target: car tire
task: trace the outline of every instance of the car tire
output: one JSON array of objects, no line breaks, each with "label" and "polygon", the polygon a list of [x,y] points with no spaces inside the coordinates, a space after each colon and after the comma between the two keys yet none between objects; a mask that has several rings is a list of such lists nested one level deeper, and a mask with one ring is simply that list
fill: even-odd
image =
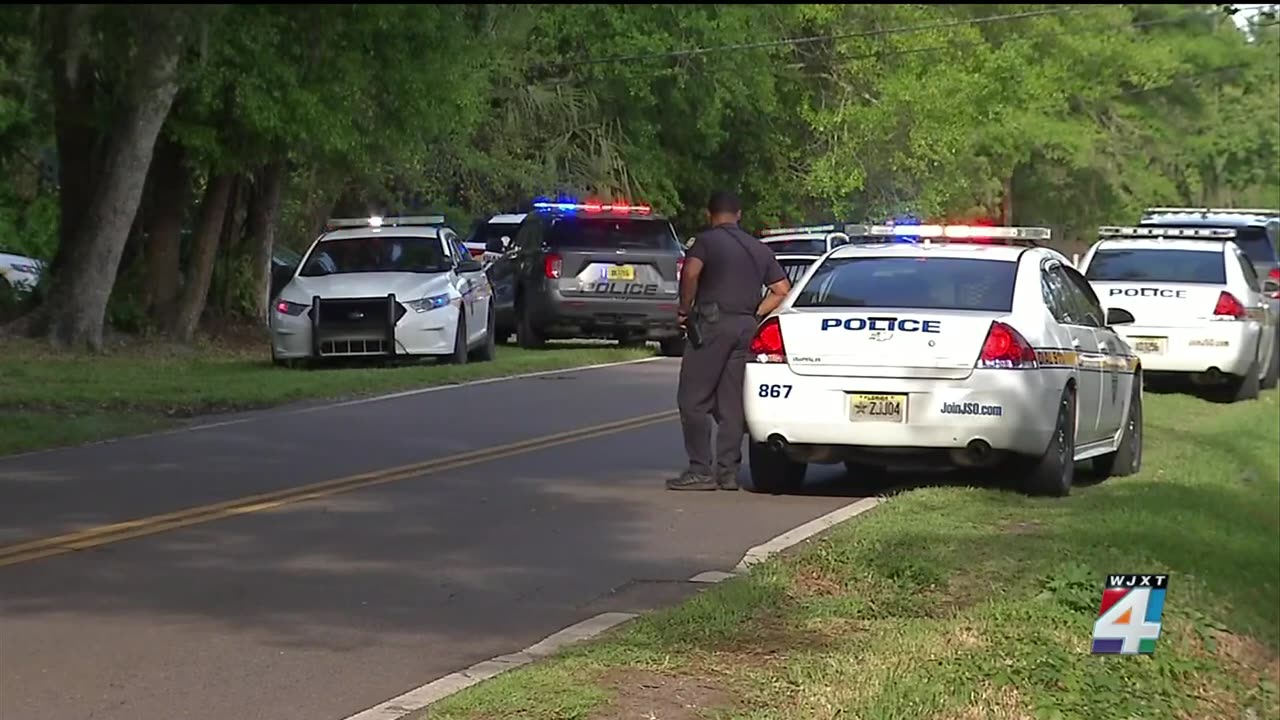
[{"label": "car tire", "polygon": [[1131,401],[1122,436],[1119,446],[1115,452],[1094,458],[1092,462],[1094,474],[1101,478],[1133,475],[1140,471],[1143,446],[1143,399],[1141,375],[1135,376]]},{"label": "car tire", "polygon": [[799,492],[802,488],[807,471],[807,464],[793,461],[784,454],[771,449],[764,443],[751,442],[749,446],[748,457],[752,481],[752,490],[757,493],[778,494],[790,494]]},{"label": "car tire", "polygon": [[496,334],[495,313],[491,306],[488,312],[487,329],[486,335],[482,345],[471,353],[471,359],[478,362],[483,362],[494,361],[496,354]]},{"label": "car tire", "polygon": [[546,339],[535,326],[532,317],[523,304],[517,307],[517,321],[516,336],[519,347],[527,349],[536,349],[545,347]]},{"label": "car tire", "polygon": [[663,339],[659,341],[659,354],[664,357],[682,357],[685,349],[685,339],[681,337]]},{"label": "car tire", "polygon": [[1260,384],[1260,389],[1267,390],[1275,388],[1280,382],[1280,334],[1278,334],[1278,338],[1276,346],[1273,350],[1268,365],[1267,372]]},{"label": "car tire", "polygon": [[1221,390],[1221,400],[1230,403],[1247,401],[1257,399],[1261,391],[1260,366],[1255,355],[1254,360],[1246,371],[1245,375],[1232,377]]},{"label": "car tire", "polygon": [[1054,431],[1043,455],[1025,464],[1022,482],[1024,490],[1028,495],[1062,497],[1069,495],[1073,484],[1075,463],[1076,397],[1073,389],[1069,388],[1064,391],[1060,401]]},{"label": "car tire", "polygon": [[466,339],[467,337],[465,319],[460,316],[456,328],[454,351],[448,356],[446,356],[446,363],[453,365],[462,365],[467,363],[469,356]]}]

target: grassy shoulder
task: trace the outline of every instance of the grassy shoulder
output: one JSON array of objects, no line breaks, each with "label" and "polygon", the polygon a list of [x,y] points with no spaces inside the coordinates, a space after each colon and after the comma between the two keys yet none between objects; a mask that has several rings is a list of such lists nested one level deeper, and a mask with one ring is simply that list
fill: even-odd
[{"label": "grassy shoulder", "polygon": [[[911,490],[800,549],[778,557],[671,610],[642,618],[596,641],[462,692],[425,712],[421,718],[460,720],[604,718],[857,718],[861,720],[957,720],[1130,717],[1199,719],[1280,718],[1280,458],[1279,396],[1273,390],[1254,403],[1225,406],[1178,395],[1148,395],[1145,469],[1138,475],[1078,488],[1068,500],[1032,499],[1004,491],[946,487]],[[1169,573],[1162,637],[1153,656],[1092,656],[1089,643],[1106,573]]]},{"label": "grassy shoulder", "polygon": [[525,350],[511,346],[500,346],[495,361],[454,366],[425,362],[408,365],[370,365],[294,370],[274,367],[260,345],[203,345],[187,348],[139,343],[98,355],[53,353],[40,344],[7,338],[0,359],[0,456],[150,431],[172,426],[196,416],[263,408],[308,399],[342,399],[496,377],[637,359],[653,355],[652,349],[599,345],[550,344],[545,350]]}]

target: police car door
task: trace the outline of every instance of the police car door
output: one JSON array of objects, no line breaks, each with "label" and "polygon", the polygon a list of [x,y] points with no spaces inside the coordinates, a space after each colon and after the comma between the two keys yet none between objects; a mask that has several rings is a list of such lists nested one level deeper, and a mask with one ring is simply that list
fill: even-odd
[{"label": "police car door", "polygon": [[[488,304],[489,300],[488,281],[481,266],[474,270],[459,273],[459,290],[463,296],[464,305],[467,309],[467,324],[469,340],[473,341],[486,335],[488,331]],[[461,239],[454,235],[453,243],[460,262],[472,262],[480,264],[479,259],[472,255]]]},{"label": "police car door", "polygon": [[1228,246],[1239,264],[1247,287],[1246,291],[1241,299],[1251,320],[1257,320],[1260,324],[1258,360],[1260,368],[1267,369],[1276,346],[1276,318],[1268,298],[1262,293],[1262,287],[1253,263],[1239,247],[1233,243]]},{"label": "police car door", "polygon": [[1089,316],[1084,298],[1068,277],[1062,264],[1056,260],[1046,260],[1043,266],[1044,278],[1054,298],[1053,314],[1071,338],[1072,350],[1076,355],[1077,401],[1076,445],[1094,442],[1100,438],[1099,419],[1103,394],[1102,359],[1095,330],[1102,322]]},{"label": "police car door", "polygon": [[1113,437],[1125,421],[1132,377],[1128,370],[1128,357],[1127,344],[1106,322],[1106,313],[1099,299],[1086,279],[1074,267],[1063,267],[1068,279],[1080,294],[1088,317],[1099,322],[1094,331],[1102,363],[1102,394],[1098,421],[1100,438]]}]

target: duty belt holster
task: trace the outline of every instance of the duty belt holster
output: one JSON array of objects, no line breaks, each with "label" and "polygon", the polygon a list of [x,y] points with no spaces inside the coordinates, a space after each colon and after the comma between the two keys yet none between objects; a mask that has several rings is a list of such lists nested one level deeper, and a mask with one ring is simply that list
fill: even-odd
[{"label": "duty belt holster", "polygon": [[719,322],[721,315],[719,305],[713,302],[695,305],[687,320],[686,329],[687,337],[695,349],[701,347],[704,343],[713,326]]}]

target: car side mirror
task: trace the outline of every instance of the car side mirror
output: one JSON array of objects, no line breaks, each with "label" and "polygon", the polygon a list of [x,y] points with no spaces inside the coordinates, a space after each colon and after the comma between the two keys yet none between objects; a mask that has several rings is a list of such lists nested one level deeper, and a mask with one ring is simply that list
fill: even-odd
[{"label": "car side mirror", "polygon": [[1263,283],[1262,292],[1267,295],[1275,298],[1279,292],[1280,294],[1280,281],[1268,279]]},{"label": "car side mirror", "polygon": [[1109,308],[1106,314],[1106,325],[1110,326],[1130,324],[1135,323],[1135,318],[1131,312],[1121,308]]},{"label": "car side mirror", "polygon": [[465,273],[478,272],[483,269],[483,265],[480,261],[472,259],[465,259],[460,261],[457,266],[457,271]]}]

